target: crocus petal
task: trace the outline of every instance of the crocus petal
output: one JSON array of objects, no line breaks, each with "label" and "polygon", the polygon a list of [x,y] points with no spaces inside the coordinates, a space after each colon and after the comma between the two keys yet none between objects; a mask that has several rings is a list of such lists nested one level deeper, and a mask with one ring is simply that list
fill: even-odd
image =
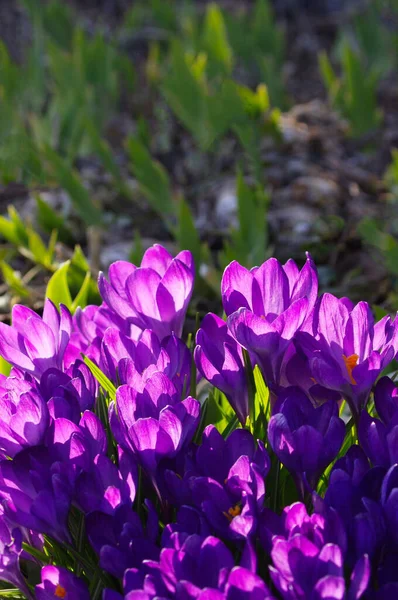
[{"label": "crocus petal", "polygon": [[349,356],[353,354],[357,354],[359,362],[361,362],[366,358],[367,358],[371,350],[373,340],[371,338],[371,333],[373,333],[373,324],[374,320],[369,305],[365,302],[359,302],[350,313],[346,326],[344,345],[345,356]]},{"label": "crocus petal", "polygon": [[165,248],[159,244],[155,244],[146,250],[143,256],[141,263],[141,268],[148,268],[152,269],[158,273],[162,278],[173,259],[169,252]]},{"label": "crocus petal", "polygon": [[253,276],[251,272],[236,261],[232,261],[225,269],[223,275],[221,283],[221,292],[224,310],[228,316],[243,306],[252,310],[252,294]]},{"label": "crocus petal", "polygon": [[286,275],[280,263],[274,258],[270,258],[259,267],[252,271],[255,281],[257,285],[253,285],[253,312],[259,316],[270,316],[271,320],[282,313],[287,307],[289,299],[289,283]]}]

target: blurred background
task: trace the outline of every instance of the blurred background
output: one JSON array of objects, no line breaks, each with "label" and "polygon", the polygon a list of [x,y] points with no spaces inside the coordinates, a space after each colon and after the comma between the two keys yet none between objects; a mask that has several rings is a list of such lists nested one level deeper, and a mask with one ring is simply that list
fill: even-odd
[{"label": "blurred background", "polygon": [[219,284],[223,269],[233,258],[250,268],[272,255],[283,261],[291,257],[302,264],[309,250],[318,265],[322,289],[372,303],[378,316],[398,309],[398,0],[221,0],[212,3],[201,0],[0,0],[0,318],[8,321],[12,305],[18,301],[40,310],[45,295],[72,308],[100,302],[95,286],[97,272],[119,258],[139,263],[144,249],[158,241],[174,252],[187,247],[194,253],[198,274],[192,313],[220,309]]}]

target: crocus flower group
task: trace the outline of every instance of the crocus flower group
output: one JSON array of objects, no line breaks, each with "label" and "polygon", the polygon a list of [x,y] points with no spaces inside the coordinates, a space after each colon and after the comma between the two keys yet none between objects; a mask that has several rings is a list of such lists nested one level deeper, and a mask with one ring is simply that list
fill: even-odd
[{"label": "crocus flower group", "polygon": [[376,323],[369,305],[318,293],[317,270],[309,254],[301,271],[292,259],[282,266],[274,257],[249,270],[233,261],[225,270],[220,287],[225,318],[209,312],[201,321],[194,344],[186,344],[185,317],[193,290],[195,270],[191,253],[185,250],[174,257],[158,244],[145,252],[140,267],[120,260],[98,278],[102,305],[79,308],[72,316],[66,307],[46,300],[41,316],[23,306],[14,306],[11,326],[0,322],[0,355],[12,365],[10,376],[0,375],[0,584],[29,600],[49,598],[123,600],[177,599],[184,600],[392,600],[398,597],[398,391],[392,378],[382,374],[398,353],[398,320],[387,316]]}]

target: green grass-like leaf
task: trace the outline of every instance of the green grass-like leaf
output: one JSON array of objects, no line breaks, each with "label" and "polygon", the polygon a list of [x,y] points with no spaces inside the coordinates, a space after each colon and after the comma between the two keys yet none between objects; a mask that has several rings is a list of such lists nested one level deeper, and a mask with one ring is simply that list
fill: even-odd
[{"label": "green grass-like leaf", "polygon": [[86,356],[82,353],[83,361],[88,367],[95,378],[104,390],[108,393],[111,400],[114,401],[116,398],[116,388],[107,376],[101,371],[97,365]]}]

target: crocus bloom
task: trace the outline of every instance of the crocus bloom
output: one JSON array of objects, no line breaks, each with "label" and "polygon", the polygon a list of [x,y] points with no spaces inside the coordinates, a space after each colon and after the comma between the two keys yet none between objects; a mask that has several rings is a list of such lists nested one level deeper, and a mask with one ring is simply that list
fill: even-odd
[{"label": "crocus bloom", "polygon": [[127,384],[138,389],[142,390],[148,378],[156,371],[163,372],[181,392],[190,388],[191,355],[185,343],[173,334],[165,338],[160,342],[156,334],[150,330],[144,330],[136,342],[115,328],[108,328],[104,333],[101,350],[100,368],[113,380],[118,379],[121,384]]},{"label": "crocus bloom", "polygon": [[228,328],[225,322],[214,314],[210,313],[205,316],[197,333],[196,340],[197,345],[195,349],[194,356],[196,365],[201,374],[213,385],[222,391],[226,396],[243,426],[249,414],[249,397],[246,376],[241,347],[237,344],[235,340],[228,332]]},{"label": "crocus bloom", "polygon": [[194,267],[192,254],[188,251],[182,251],[174,259],[165,248],[157,244],[145,251],[140,267],[121,261],[112,264],[109,270],[109,283],[101,273],[98,282],[100,292],[105,303],[119,316],[127,320],[131,325],[130,335],[136,340],[140,330],[151,329],[157,334],[160,340],[174,332],[176,336],[181,336],[186,311],[192,294],[194,279]]},{"label": "crocus bloom", "polygon": [[3,384],[0,383],[0,458],[13,457],[24,448],[41,444],[49,423],[49,414],[47,406],[36,385],[15,377],[9,377],[4,380]]},{"label": "crocus bloom", "polygon": [[274,536],[271,554],[273,565],[269,567],[272,580],[284,600],[321,600],[325,599],[342,600],[356,600],[362,597],[367,588],[370,576],[370,565],[367,556],[362,557],[357,563],[352,573],[349,589],[347,590],[344,575],[344,563],[340,548],[335,544],[328,543],[319,548],[316,542],[299,533],[287,540],[279,536]]},{"label": "crocus bloom", "polygon": [[128,333],[130,329],[128,323],[111,309],[104,303],[100,306],[89,305],[82,309],[78,307],[73,317],[73,329],[65,355],[65,360],[66,366],[70,366],[77,359],[81,358],[81,353],[83,353],[96,362],[99,357],[99,352],[101,343],[105,330],[109,327],[116,327],[121,331]]},{"label": "crocus bloom", "polygon": [[313,498],[315,512],[309,515],[304,504],[300,502],[296,502],[289,506],[285,507],[281,515],[278,515],[268,508],[264,508],[261,516],[260,531],[260,539],[267,553],[270,553],[272,546],[272,540],[275,535],[282,536],[289,539],[298,534],[303,535],[309,539],[315,541],[316,545],[320,547],[328,543],[336,544],[341,548],[344,557],[347,545],[347,540],[344,526],[337,512],[333,509],[327,506],[323,500],[314,493]]},{"label": "crocus bloom", "polygon": [[333,460],[337,455],[345,436],[345,424],[339,417],[337,403],[329,401],[316,408],[300,389],[292,387],[285,390],[279,397],[268,426],[268,436],[271,446],[281,462],[288,468],[295,477],[298,486],[303,494],[306,482],[314,488],[322,472]]},{"label": "crocus bloom", "polygon": [[382,377],[377,383],[374,390],[374,399],[377,412],[380,418],[385,425],[388,425],[398,412],[398,389],[393,381],[388,377]]},{"label": "crocus bloom", "polygon": [[392,465],[398,462],[398,411],[387,426],[381,420],[371,417],[366,410],[363,410],[360,416],[358,431],[358,438],[361,445],[372,464],[382,466],[388,469]]},{"label": "crocus bloom", "polygon": [[316,301],[318,286],[316,270],[311,258],[308,254],[306,263],[300,272],[294,261],[290,260],[283,266],[273,257],[260,266],[249,271],[234,261],[226,268],[222,278],[221,289],[224,309],[228,317],[227,322],[231,335],[254,356],[263,370],[267,384],[276,391],[280,382],[282,364],[285,354],[296,331],[300,329],[310,313]]},{"label": "crocus bloom", "polygon": [[7,523],[2,510],[0,507],[0,580],[9,582],[17,587],[24,593],[26,597],[31,598],[31,595],[20,570],[19,559],[22,552],[22,542],[23,538],[20,529],[10,527]]},{"label": "crocus bloom", "polygon": [[398,349],[398,319],[393,320],[388,316],[375,324],[369,305],[365,302],[361,302],[354,306],[345,298],[339,299],[330,294],[324,294],[317,303],[314,310],[311,327],[305,332],[298,332],[295,343],[297,350],[302,352],[307,357],[311,376],[316,384],[339,392],[349,403],[353,416],[357,419],[362,408],[366,405],[372,386],[382,370],[394,357]]},{"label": "crocus bloom", "polygon": [[346,560],[347,564],[352,565],[365,553],[373,561],[378,559],[385,543],[386,529],[385,520],[380,502],[380,492],[386,469],[379,467],[370,468],[369,463],[362,449],[358,446],[352,445],[345,456],[337,460],[330,474],[329,484],[325,497],[325,504],[335,509],[344,525],[348,542]]},{"label": "crocus bloom", "polygon": [[122,578],[126,569],[139,567],[144,560],[158,560],[160,550],[156,543],[159,531],[158,515],[150,502],[145,500],[145,506],[148,511],[148,516],[146,528],[144,528],[138,514],[133,511],[129,505],[119,505],[112,515],[94,511],[89,514],[86,519],[86,528],[90,542],[100,558],[100,566],[115,577]]},{"label": "crocus bloom", "polygon": [[123,385],[118,388],[116,398],[116,413],[112,407],[110,418],[113,431],[118,440],[124,447],[133,451],[150,474],[154,475],[158,462],[163,458],[174,458],[181,449],[191,440],[199,421],[200,404],[190,396],[181,402],[176,388],[167,376],[159,372],[155,372],[152,377],[148,379],[142,393],[127,385]]},{"label": "crocus bloom", "polygon": [[[304,505],[299,502],[285,508],[281,519],[282,523],[280,534],[272,537],[271,557],[274,564],[270,568],[271,577],[282,598],[288,600],[320,600],[327,599],[344,600],[355,600],[361,598],[367,588],[370,576],[370,565],[367,555],[362,556],[357,562],[351,576],[350,587],[347,591],[344,576],[344,551],[335,541],[341,537],[340,531],[334,531],[323,515],[317,514],[309,516]],[[333,518],[333,525],[338,524]]]},{"label": "crocus bloom", "polygon": [[4,509],[4,513],[9,521],[32,530],[36,532],[49,535],[61,542],[70,541],[70,537],[67,526],[67,521],[71,500],[72,490],[70,478],[70,470],[67,464],[54,463],[47,450],[43,447],[36,447],[21,451],[13,460],[0,460],[0,495]]},{"label": "crocus bloom", "polygon": [[398,465],[394,464],[388,471],[383,481],[381,489],[381,502],[386,520],[387,524],[387,533],[390,545],[392,546],[395,552],[398,552]]},{"label": "crocus bloom", "polygon": [[12,312],[12,327],[0,322],[0,355],[14,366],[27,373],[32,373],[37,379],[48,369],[52,367],[62,369],[64,354],[70,337],[72,326],[72,318],[67,308],[61,304],[59,312],[51,301],[46,298],[42,319],[33,310],[21,305],[14,305]]},{"label": "crocus bloom", "polygon": [[112,514],[123,504],[131,506],[135,496],[136,482],[136,473],[131,474],[127,481],[113,462],[106,456],[98,454],[95,458],[91,469],[80,474],[76,482],[75,498],[78,505],[85,513],[89,513],[93,511],[100,511],[106,514]]},{"label": "crocus bloom", "polygon": [[37,600],[54,600],[54,598],[64,598],[70,600],[91,600],[87,586],[83,580],[77,577],[71,572],[64,568],[50,565],[42,568],[41,573],[41,583],[35,586],[35,591]]},{"label": "crocus bloom", "polygon": [[[221,541],[211,535],[205,538],[197,535],[185,536],[174,534],[171,539],[173,546],[162,549],[159,561],[145,561],[140,570],[132,570],[125,572],[125,598],[136,597],[151,599],[155,597],[168,598],[185,598],[189,600],[200,598],[211,600],[233,600],[237,598],[242,598],[246,600],[273,600],[271,595],[263,580],[247,568],[235,566],[232,554]],[[104,596],[110,599],[115,596]],[[135,597],[133,590],[137,590]]]},{"label": "crocus bloom", "polygon": [[257,525],[257,518],[264,503],[265,491],[264,480],[270,466],[270,460],[262,442],[258,442],[257,449],[253,437],[247,430],[235,429],[225,441],[213,425],[209,425],[204,430],[201,446],[197,449],[195,461],[190,464],[183,478],[170,471],[165,472],[166,483],[175,503],[192,505],[198,507],[217,534],[224,539],[242,539],[254,535]]}]

